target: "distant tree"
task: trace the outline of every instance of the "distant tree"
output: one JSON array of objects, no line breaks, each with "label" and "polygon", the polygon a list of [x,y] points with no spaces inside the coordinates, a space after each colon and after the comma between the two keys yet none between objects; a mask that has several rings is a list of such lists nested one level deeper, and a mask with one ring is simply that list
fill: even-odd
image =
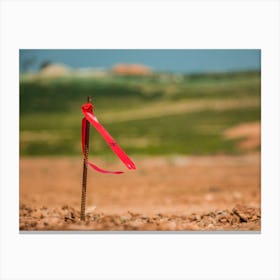
[{"label": "distant tree", "polygon": [[52,62],[48,60],[46,60],[42,62],[40,66],[40,70],[41,70],[47,67],[52,64]]}]

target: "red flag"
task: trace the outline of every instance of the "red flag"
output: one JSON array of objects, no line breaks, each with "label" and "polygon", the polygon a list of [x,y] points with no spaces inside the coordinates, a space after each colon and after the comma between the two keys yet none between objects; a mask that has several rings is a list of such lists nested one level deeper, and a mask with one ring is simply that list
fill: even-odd
[{"label": "red flag", "polygon": [[[119,158],[128,168],[129,169],[136,169],[136,167],[134,163],[120,147],[109,133],[99,122],[96,116],[94,115],[93,110],[93,105],[90,103],[86,103],[82,105],[82,111],[84,115],[84,117],[82,121],[82,148],[83,154],[85,157],[85,145],[86,125],[86,121],[87,121],[95,127],[95,128],[101,135],[109,146],[113,151]],[[120,171],[107,171],[100,168],[88,161],[87,164],[94,169],[99,172],[105,173],[116,174],[121,174],[124,172]]]}]

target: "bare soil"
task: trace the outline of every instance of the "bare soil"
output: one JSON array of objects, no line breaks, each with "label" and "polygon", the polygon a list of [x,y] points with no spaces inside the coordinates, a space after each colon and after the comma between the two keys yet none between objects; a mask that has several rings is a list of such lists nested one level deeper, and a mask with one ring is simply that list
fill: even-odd
[{"label": "bare soil", "polygon": [[[20,230],[157,230],[204,230],[208,231],[225,230],[250,230],[259,231],[261,227],[260,194],[260,157],[259,152],[245,155],[231,156],[221,155],[217,156],[189,157],[134,157],[137,167],[137,171],[129,171],[121,175],[108,175],[100,174],[92,170],[88,170],[86,221],[80,222],[80,210],[82,167],[82,158],[67,157],[63,158],[21,158],[20,163],[20,195],[19,224]],[[96,159],[95,163],[110,170],[124,170],[123,166],[115,160],[107,161]]]},{"label": "bare soil", "polygon": [[245,150],[250,150],[255,149],[260,147],[261,143],[261,126],[259,122],[255,122],[251,123],[244,123],[230,128],[225,131],[225,137],[229,139],[240,139],[238,146],[242,149]]}]

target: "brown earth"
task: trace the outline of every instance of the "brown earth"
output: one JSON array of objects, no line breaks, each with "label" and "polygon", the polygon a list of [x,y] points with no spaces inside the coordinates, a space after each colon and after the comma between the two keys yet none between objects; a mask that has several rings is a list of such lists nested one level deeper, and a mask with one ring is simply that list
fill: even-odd
[{"label": "brown earth", "polygon": [[[82,168],[82,159],[69,157],[61,158],[21,158],[20,163],[20,230],[211,230],[260,230],[261,219],[260,208],[260,157],[258,153],[235,156],[224,155],[204,157],[144,157],[134,158],[137,166],[137,171],[128,171],[122,175],[104,175],[89,169],[88,178],[86,217],[85,223],[79,220]],[[103,161],[96,159],[95,164],[114,170],[116,166],[123,169],[117,160]]]},{"label": "brown earth", "polygon": [[252,123],[244,123],[230,128],[226,130],[224,134],[226,138],[231,139],[240,139],[239,145],[237,146],[243,150],[251,150],[257,148],[259,148],[261,143],[261,126],[259,122],[254,122]]}]

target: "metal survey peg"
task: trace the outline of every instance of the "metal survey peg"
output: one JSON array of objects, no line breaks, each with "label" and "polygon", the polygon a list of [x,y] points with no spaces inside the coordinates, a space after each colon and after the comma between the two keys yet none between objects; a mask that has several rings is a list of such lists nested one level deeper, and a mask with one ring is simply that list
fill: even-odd
[{"label": "metal survey peg", "polygon": [[[82,186],[81,203],[81,207],[80,220],[83,221],[85,220],[85,214],[86,198],[87,180],[87,174],[88,166],[87,166],[89,147],[89,140],[90,128],[90,124],[86,119],[85,144],[85,153],[83,161],[83,173]],[[92,100],[90,96],[87,97],[87,102],[92,102]]]}]

